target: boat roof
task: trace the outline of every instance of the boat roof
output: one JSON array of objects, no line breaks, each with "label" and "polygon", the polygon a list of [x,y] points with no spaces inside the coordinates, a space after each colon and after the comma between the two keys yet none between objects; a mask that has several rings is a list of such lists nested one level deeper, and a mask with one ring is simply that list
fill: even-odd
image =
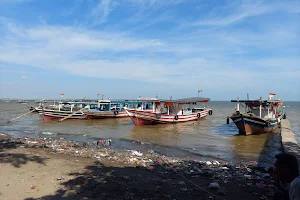
[{"label": "boat roof", "polygon": [[261,105],[263,106],[267,106],[276,105],[274,106],[280,105],[277,103],[281,103],[284,101],[278,100],[231,100],[231,102],[238,102],[245,103],[245,105],[250,106],[257,106]]},{"label": "boat roof", "polygon": [[259,102],[268,103],[275,103],[284,102],[281,100],[231,100],[231,102],[235,102],[248,103],[261,103]]},{"label": "boat roof", "polygon": [[192,103],[205,102],[205,103],[210,101],[210,98],[196,97],[189,97],[191,98],[186,98],[174,100],[159,100],[162,102],[169,102],[174,103],[187,104]]}]

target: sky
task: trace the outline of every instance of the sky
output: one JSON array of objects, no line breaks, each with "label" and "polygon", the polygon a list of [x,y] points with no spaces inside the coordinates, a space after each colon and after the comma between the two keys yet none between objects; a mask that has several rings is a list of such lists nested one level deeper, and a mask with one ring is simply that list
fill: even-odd
[{"label": "sky", "polygon": [[202,90],[201,96],[217,100],[245,99],[248,92],[251,99],[267,98],[269,92],[275,93],[284,101],[300,101],[300,0],[290,0],[132,0],[0,0],[0,98],[59,98],[62,92],[66,98],[97,98],[97,94],[104,95],[104,98],[133,98],[142,97],[179,98],[198,96],[198,90]]}]

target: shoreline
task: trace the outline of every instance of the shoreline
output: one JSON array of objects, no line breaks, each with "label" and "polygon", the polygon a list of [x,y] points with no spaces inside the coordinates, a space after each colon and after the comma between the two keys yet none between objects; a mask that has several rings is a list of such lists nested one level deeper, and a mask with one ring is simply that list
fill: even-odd
[{"label": "shoreline", "polygon": [[[123,151],[111,149],[107,141],[101,141],[97,143],[72,142],[61,139],[57,140],[50,138],[17,138],[0,132],[0,167],[5,170],[14,169],[21,169],[27,165],[39,161],[35,164],[41,165],[41,163],[53,162],[58,160],[62,161],[62,165],[53,171],[59,172],[65,170],[69,171],[73,167],[72,163],[79,165],[81,172],[73,173],[72,178],[60,180],[58,185],[54,179],[54,184],[53,191],[46,193],[38,193],[27,199],[87,199],[96,197],[108,199],[206,199],[212,198],[231,199],[270,199],[275,189],[273,177],[269,169],[260,167],[255,163],[250,162],[246,164],[232,165],[228,163],[215,160],[204,161],[192,160],[184,160],[174,157],[169,157],[150,150],[146,153],[142,153],[134,150],[123,150]],[[3,183],[0,187],[0,195],[9,199],[10,193],[4,189]],[[33,152],[39,152],[36,157],[23,161]],[[42,167],[44,171],[50,171],[54,168],[47,164]],[[30,169],[22,173],[25,177],[27,173],[32,173]],[[5,172],[1,172],[2,180],[5,180]],[[64,166],[64,159],[70,165]],[[39,186],[35,186],[28,191],[32,191]],[[113,176],[108,176],[107,173],[114,174]],[[60,191],[62,187],[66,189]],[[81,160],[79,164],[77,160]],[[113,187],[115,190],[111,191]]]}]

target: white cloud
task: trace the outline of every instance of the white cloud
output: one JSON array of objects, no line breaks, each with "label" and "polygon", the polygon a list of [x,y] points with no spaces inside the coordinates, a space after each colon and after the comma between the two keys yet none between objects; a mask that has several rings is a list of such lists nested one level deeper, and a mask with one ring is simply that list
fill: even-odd
[{"label": "white cloud", "polygon": [[[286,57],[282,56],[275,59],[263,58],[254,62],[252,58],[245,57],[251,48],[244,48],[245,45],[257,48],[261,48],[265,51],[272,50],[275,44],[279,50],[297,39],[297,28],[293,29],[288,26],[284,30],[280,30],[275,26],[267,29],[258,34],[245,30],[223,31],[210,29],[205,31],[196,29],[169,33],[164,37],[157,38],[128,32],[116,31],[93,30],[86,28],[79,28],[68,26],[52,26],[46,24],[42,26],[21,26],[10,20],[0,17],[0,23],[5,26],[5,32],[0,43],[0,61],[25,67],[30,66],[64,72],[81,76],[114,79],[122,79],[153,83],[174,85],[180,89],[201,87],[209,89],[232,88],[243,90],[252,88],[252,84],[235,84],[238,83],[247,83],[255,81],[257,85],[262,85],[280,77],[281,72],[285,72],[287,76],[294,78],[298,75],[292,72],[298,67],[299,59],[292,56]],[[238,54],[238,56],[226,56],[230,54]],[[287,63],[285,69],[279,68]],[[280,82],[274,84],[279,87]]]},{"label": "white cloud", "polygon": [[23,75],[22,77],[21,75],[21,79],[24,80],[28,78],[28,77]]},{"label": "white cloud", "polygon": [[258,0],[249,1],[247,0],[241,1],[232,1],[230,5],[220,7],[217,13],[214,9],[213,15],[203,19],[197,21],[192,24],[198,26],[224,26],[240,22],[248,18],[262,15],[275,12],[280,11],[288,13],[300,13],[300,3],[295,1],[291,1],[282,3],[281,1],[275,3],[266,1]]},{"label": "white cloud", "polygon": [[110,12],[112,11],[111,6],[111,0],[100,0],[98,4],[96,6],[92,11],[91,13],[93,17],[94,21],[94,25],[96,25],[101,24],[106,22]]},{"label": "white cloud", "polygon": [[135,4],[142,5],[159,6],[163,5],[178,4],[185,2],[187,1],[185,0],[126,0],[129,2]]}]

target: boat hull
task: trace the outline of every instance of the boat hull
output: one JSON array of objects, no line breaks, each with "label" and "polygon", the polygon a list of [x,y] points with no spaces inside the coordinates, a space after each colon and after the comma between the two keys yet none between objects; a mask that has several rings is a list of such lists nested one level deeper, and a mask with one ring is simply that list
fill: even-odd
[{"label": "boat hull", "polygon": [[126,110],[130,118],[131,118],[135,125],[139,126],[146,125],[166,124],[173,123],[179,123],[191,121],[194,121],[202,119],[206,117],[211,109],[205,109],[205,110],[186,115],[169,115],[165,114],[155,113],[151,111],[141,110]]},{"label": "boat hull", "polygon": [[247,114],[241,114],[237,115],[234,115],[230,117],[235,124],[239,130],[239,133],[243,135],[259,134],[264,133],[269,133],[274,131],[278,126],[281,118],[277,118],[280,120],[275,119],[271,121],[267,121],[263,119],[256,116],[252,116]]},{"label": "boat hull", "polygon": [[[56,120],[64,118],[73,113],[71,112],[64,111],[60,111],[54,110],[56,111],[40,111],[39,114],[45,122],[51,121],[52,120]],[[81,112],[77,113],[72,115],[74,116],[68,117],[68,119],[86,119],[86,116]]]},{"label": "boat hull", "polygon": [[106,112],[89,112],[85,113],[86,118],[89,119],[99,119],[116,118],[121,118],[128,117],[128,113],[127,115],[126,111],[121,111],[115,112],[117,111],[108,111]]}]

